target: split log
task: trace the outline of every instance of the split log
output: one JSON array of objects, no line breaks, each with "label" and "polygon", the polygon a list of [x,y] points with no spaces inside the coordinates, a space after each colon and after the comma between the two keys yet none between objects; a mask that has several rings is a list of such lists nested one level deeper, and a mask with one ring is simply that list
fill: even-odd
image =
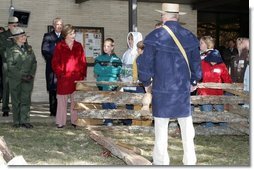
[{"label": "split log", "polygon": [[205,96],[191,96],[191,103],[194,104],[236,104],[245,103],[249,103],[249,100],[247,99],[243,99],[242,97],[236,96],[225,96],[227,95],[220,96],[212,95],[209,95]]},{"label": "split log", "polygon": [[0,151],[2,152],[4,160],[7,162],[8,162],[12,159],[14,158],[14,153],[12,153],[10,149],[8,147],[5,141],[3,136],[1,136],[0,139]]},{"label": "split log", "polygon": [[240,90],[244,89],[243,88],[243,83],[198,83],[197,86],[199,88],[205,88],[220,89],[225,89],[223,90],[227,89]]},{"label": "split log", "polygon": [[[93,81],[86,81],[82,80],[84,81],[76,81],[76,84],[79,89],[82,90],[82,88],[81,89],[78,87],[85,87],[85,85],[94,85],[98,84],[105,85],[113,85],[121,87],[141,86],[142,86],[142,84],[138,82],[123,82],[119,81],[115,82],[99,81],[101,82]],[[204,88],[221,89],[227,89],[242,90],[243,88],[243,83],[199,83],[197,84],[198,88]]]},{"label": "split log", "polygon": [[127,165],[152,165],[152,163],[148,160],[141,156],[136,154],[132,151],[120,146],[116,145],[114,141],[110,138],[105,137],[101,132],[90,130],[90,137],[98,143],[107,149],[113,154],[126,162]]},{"label": "split log", "polygon": [[78,110],[78,116],[80,119],[85,118],[102,119],[129,119],[146,120],[152,120],[152,114],[148,111],[144,111],[138,110],[140,111],[135,110],[131,110],[123,109],[124,110],[116,109],[107,109],[101,110],[103,109],[97,110],[99,109],[95,109],[91,110]]},{"label": "split log", "polygon": [[[115,109],[112,109],[108,110],[88,110],[78,111],[78,117],[81,119],[85,118],[104,119],[127,119],[146,120],[152,120],[153,118],[152,114],[151,113],[147,111],[127,110],[128,109],[122,110]],[[239,115],[233,113],[227,112],[206,112],[197,111],[193,112],[193,122],[197,123],[201,122],[205,122],[209,121],[214,122],[243,122],[248,123],[249,121],[248,119]]]},{"label": "split log", "polygon": [[0,166],[3,165],[7,164],[6,163],[6,162],[3,157],[3,154],[0,150]]},{"label": "split log", "polygon": [[136,93],[123,92],[113,91],[88,91],[84,93],[85,92],[79,91],[75,91],[74,94],[74,102],[85,103],[114,103],[118,105],[129,104],[136,104],[136,103],[141,105],[142,103],[142,99],[144,94]]},{"label": "split log", "polygon": [[[129,104],[142,105],[142,100],[144,96],[144,94],[140,93],[130,93],[126,92],[110,91],[90,91],[83,93],[85,92],[79,91],[75,91],[74,94],[74,102],[77,103],[91,104],[100,103],[114,103],[117,105]],[[249,100],[238,96],[218,96],[211,95],[207,96],[191,96],[191,103],[194,104],[234,104],[245,103],[249,103]]]},{"label": "split log", "polygon": [[239,115],[248,119],[249,119],[250,113],[250,109],[246,108],[241,107],[243,106],[237,105],[230,105],[229,108],[229,112]]},{"label": "split log", "polygon": [[240,132],[244,134],[249,135],[250,130],[249,125],[248,123],[240,122],[236,123],[228,123],[228,125],[227,126],[232,129],[236,131]]},{"label": "split log", "polygon": [[225,91],[233,94],[244,98],[247,100],[251,99],[250,98],[249,93],[242,90],[230,89],[225,89]]},{"label": "split log", "polygon": [[243,122],[247,124],[248,124],[249,120],[248,119],[243,117],[239,115],[228,112],[207,112],[195,111],[193,114],[193,121],[194,123],[207,122],[215,122],[213,123],[220,122]]},{"label": "split log", "polygon": [[83,84],[94,85],[94,84],[99,85],[112,85],[122,87],[141,86],[143,85],[137,82],[124,82],[118,81],[114,82],[102,81],[99,82],[95,81],[88,81],[82,80],[84,81],[76,81],[76,86],[77,84],[76,88],[78,86],[82,87]]},{"label": "split log", "polygon": [[145,151],[137,147],[128,145],[128,144],[117,141],[116,144],[117,145],[121,147],[123,147],[134,152],[135,153],[139,155],[144,155]]}]

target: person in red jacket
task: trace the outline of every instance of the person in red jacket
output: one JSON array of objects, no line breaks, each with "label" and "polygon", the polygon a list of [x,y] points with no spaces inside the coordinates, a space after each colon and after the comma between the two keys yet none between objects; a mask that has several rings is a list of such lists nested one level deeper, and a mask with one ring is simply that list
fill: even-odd
[{"label": "person in red jacket", "polygon": [[82,44],[75,40],[75,30],[73,26],[68,24],[63,27],[62,34],[65,39],[61,41],[56,45],[52,61],[52,68],[57,78],[57,106],[56,123],[58,128],[62,128],[66,125],[67,109],[67,105],[68,97],[72,98],[71,99],[71,122],[73,127],[76,127],[76,122],[78,117],[76,111],[74,110],[73,93],[75,90],[75,81],[83,80],[86,76],[87,72],[87,68],[86,59],[84,51]]},{"label": "person in red jacket", "polygon": [[[232,83],[232,80],[230,75],[226,66],[223,62],[222,58],[218,50],[214,49],[208,51],[205,58],[201,61],[202,67],[202,76],[203,74],[202,82],[205,83],[211,83],[209,82],[216,83]],[[221,89],[201,88],[200,87],[197,91],[198,96],[199,95],[224,95],[224,91]],[[200,106],[200,110],[204,112],[209,112],[213,110],[213,107],[216,111],[220,112],[224,112],[224,105],[220,104],[213,104],[215,105],[209,104],[205,104]],[[209,122],[205,124],[205,127],[210,127],[214,125],[213,123]],[[220,125],[225,125],[221,123]]]}]

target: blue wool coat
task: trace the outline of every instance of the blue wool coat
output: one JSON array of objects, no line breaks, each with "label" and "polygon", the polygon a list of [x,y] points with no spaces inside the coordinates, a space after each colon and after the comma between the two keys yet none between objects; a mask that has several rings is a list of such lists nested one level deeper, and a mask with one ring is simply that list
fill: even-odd
[{"label": "blue wool coat", "polygon": [[154,117],[169,118],[176,118],[187,117],[191,115],[190,98],[190,85],[196,85],[201,78],[202,74],[201,69],[201,61],[199,51],[199,42],[194,34],[193,34],[188,30],[184,28],[176,21],[167,21],[165,24],[173,31],[185,50],[188,57],[191,72],[191,76],[186,62],[178,47],[167,31],[163,27],[156,29],[147,35],[144,41],[145,48],[143,53],[137,60],[139,79],[146,87],[152,83],[152,109]]}]

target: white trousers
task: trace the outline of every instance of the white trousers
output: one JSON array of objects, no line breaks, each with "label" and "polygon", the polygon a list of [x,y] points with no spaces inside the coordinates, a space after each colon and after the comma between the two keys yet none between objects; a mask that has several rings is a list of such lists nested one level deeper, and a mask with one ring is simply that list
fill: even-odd
[{"label": "white trousers", "polygon": [[[169,165],[170,163],[170,156],[168,152],[168,130],[169,118],[162,118],[154,117],[155,138],[155,140],[153,152],[153,164],[156,165]],[[179,118],[177,119],[180,126],[183,149],[184,153],[182,161],[184,165],[195,165],[196,163],[196,156],[195,151],[194,140],[195,132],[192,120],[192,116],[191,116],[183,118]]]}]

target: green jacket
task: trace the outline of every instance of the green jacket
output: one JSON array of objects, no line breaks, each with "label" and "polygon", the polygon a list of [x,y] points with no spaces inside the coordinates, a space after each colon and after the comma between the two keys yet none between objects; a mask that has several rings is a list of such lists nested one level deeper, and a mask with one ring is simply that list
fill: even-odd
[{"label": "green jacket", "polygon": [[1,33],[0,34],[0,54],[3,58],[2,59],[3,62],[6,62],[6,56],[5,54],[7,49],[13,46],[14,44],[13,40],[11,39],[7,39],[11,36],[13,35],[11,34],[10,30],[6,30],[8,31],[5,31]]},{"label": "green jacket", "polygon": [[10,56],[7,58],[8,76],[10,78],[20,80],[25,76],[30,76],[34,77],[36,72],[37,64],[36,58],[32,48],[30,45],[24,45],[24,51],[16,44],[11,47],[12,48],[7,49],[7,56]]},{"label": "green jacket", "polygon": [[[97,77],[96,78],[97,81],[105,81],[114,82],[119,80],[119,76],[121,71],[122,65],[121,59],[114,54],[109,56],[108,54],[104,54],[99,56],[95,59],[95,61],[94,72]],[[116,88],[116,86],[110,86],[102,85],[104,86],[99,86],[100,89],[101,87],[103,91],[105,91],[112,90]]]}]

